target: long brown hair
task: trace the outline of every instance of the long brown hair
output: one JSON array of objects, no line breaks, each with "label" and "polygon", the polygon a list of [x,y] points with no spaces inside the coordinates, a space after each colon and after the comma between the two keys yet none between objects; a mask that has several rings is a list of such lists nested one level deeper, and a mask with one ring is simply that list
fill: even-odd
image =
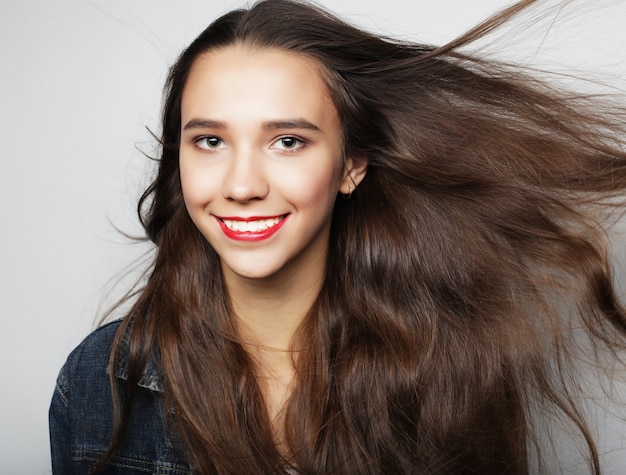
[{"label": "long brown hair", "polygon": [[[158,250],[150,278],[119,331],[116,347],[129,335],[129,387],[137,381],[149,356],[157,354],[165,386],[165,400],[173,430],[180,434],[195,472],[205,474],[284,473],[293,466],[301,474],[446,473],[529,473],[529,454],[540,451],[536,414],[551,411],[572,422],[586,440],[591,470],[600,473],[597,450],[568,380],[575,349],[574,328],[579,328],[593,342],[615,349],[624,345],[626,314],[614,294],[605,233],[596,223],[615,206],[626,187],[625,127],[619,116],[585,96],[556,90],[517,69],[458,51],[535,2],[521,1],[451,43],[439,48],[382,38],[360,30],[312,5],[290,0],[264,0],[245,10],[232,11],[211,24],[180,56],[167,79],[158,175],[140,200],[140,218]],[[190,68],[200,53],[236,43],[295,52],[317,60],[342,121],[345,155],[367,159],[368,173],[351,199],[335,201],[325,283],[297,334],[296,385],[284,411],[288,461],[278,448],[252,363],[236,334],[217,255],[190,220],[183,203],[178,166],[181,97]],[[122,441],[132,396],[116,401],[116,432],[108,457]]]}]

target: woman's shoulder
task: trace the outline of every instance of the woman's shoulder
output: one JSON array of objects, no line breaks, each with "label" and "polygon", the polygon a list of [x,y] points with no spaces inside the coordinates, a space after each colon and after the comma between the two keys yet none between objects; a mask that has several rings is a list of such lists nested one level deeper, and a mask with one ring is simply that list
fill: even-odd
[{"label": "woman's shoulder", "polygon": [[87,389],[95,390],[102,389],[103,384],[108,386],[108,372],[109,358],[116,334],[121,324],[121,320],[117,320],[104,325],[87,335],[69,355],[57,378],[57,388],[63,398],[69,398],[71,387],[79,385]]},{"label": "woman's shoulder", "polygon": [[[114,321],[97,329],[87,336],[70,354],[58,377],[49,412],[53,473],[90,473],[107,451],[115,431],[113,393],[122,401],[127,402],[126,396],[132,392],[125,379],[127,374],[127,339],[123,336],[116,351],[118,356],[114,372],[118,384],[111,386],[111,376],[110,355],[122,321]],[[177,434],[167,432],[163,415],[163,399],[160,390],[157,362],[150,358],[139,382],[133,388],[127,426],[123,441],[109,464],[116,469],[109,473],[156,473],[186,475],[191,473],[187,463]]]},{"label": "woman's shoulder", "polygon": [[115,336],[123,320],[116,320],[105,324],[94,330],[82,340],[76,348],[69,355],[68,360],[78,359],[88,357],[89,355],[104,354],[110,352]]}]

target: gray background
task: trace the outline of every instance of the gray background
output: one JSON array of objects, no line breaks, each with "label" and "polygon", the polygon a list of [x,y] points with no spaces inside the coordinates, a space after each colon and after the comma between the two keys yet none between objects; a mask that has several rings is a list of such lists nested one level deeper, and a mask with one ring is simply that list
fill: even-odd
[{"label": "gray background", "polygon": [[[120,295],[139,267],[132,262],[148,249],[143,244],[132,244],[115,230],[139,234],[134,211],[137,198],[148,180],[151,165],[141,152],[151,153],[155,148],[146,127],[158,130],[161,87],[168,67],[180,51],[216,16],[242,3],[235,0],[188,0],[167,2],[151,0],[0,0],[0,161],[0,372],[3,381],[0,393],[0,474],[37,474],[50,472],[47,432],[47,409],[57,373],[69,351],[96,325],[98,315]],[[548,28],[560,4],[557,0],[543,2],[547,16],[537,27],[507,31],[490,52],[507,59],[583,73],[610,81],[626,72],[626,2],[606,0],[580,1],[560,14],[558,25]],[[510,2],[499,0],[325,0],[320,3],[356,23],[379,32],[432,43],[444,43]],[[599,421],[605,452],[623,446],[624,426],[613,422],[612,414]],[[619,450],[606,456],[609,473],[626,473],[619,469],[626,458]],[[119,286],[112,286],[127,269],[130,273]],[[615,240],[623,248],[623,237]]]}]

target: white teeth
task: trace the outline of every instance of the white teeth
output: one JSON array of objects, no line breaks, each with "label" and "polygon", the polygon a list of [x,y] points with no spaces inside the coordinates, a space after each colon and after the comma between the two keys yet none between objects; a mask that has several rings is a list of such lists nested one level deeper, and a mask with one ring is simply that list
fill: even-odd
[{"label": "white teeth", "polygon": [[275,218],[263,219],[252,221],[245,221],[225,219],[222,220],[228,229],[238,232],[245,232],[256,233],[264,231],[269,228],[279,223],[281,218],[276,216]]}]

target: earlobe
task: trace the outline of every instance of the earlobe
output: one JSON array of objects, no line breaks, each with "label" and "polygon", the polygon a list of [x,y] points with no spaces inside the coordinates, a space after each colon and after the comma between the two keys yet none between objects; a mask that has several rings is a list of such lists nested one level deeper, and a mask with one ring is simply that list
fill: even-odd
[{"label": "earlobe", "polygon": [[367,161],[364,159],[357,159],[347,158],[345,161],[342,183],[340,187],[340,191],[344,196],[349,198],[364,178],[367,171]]}]

